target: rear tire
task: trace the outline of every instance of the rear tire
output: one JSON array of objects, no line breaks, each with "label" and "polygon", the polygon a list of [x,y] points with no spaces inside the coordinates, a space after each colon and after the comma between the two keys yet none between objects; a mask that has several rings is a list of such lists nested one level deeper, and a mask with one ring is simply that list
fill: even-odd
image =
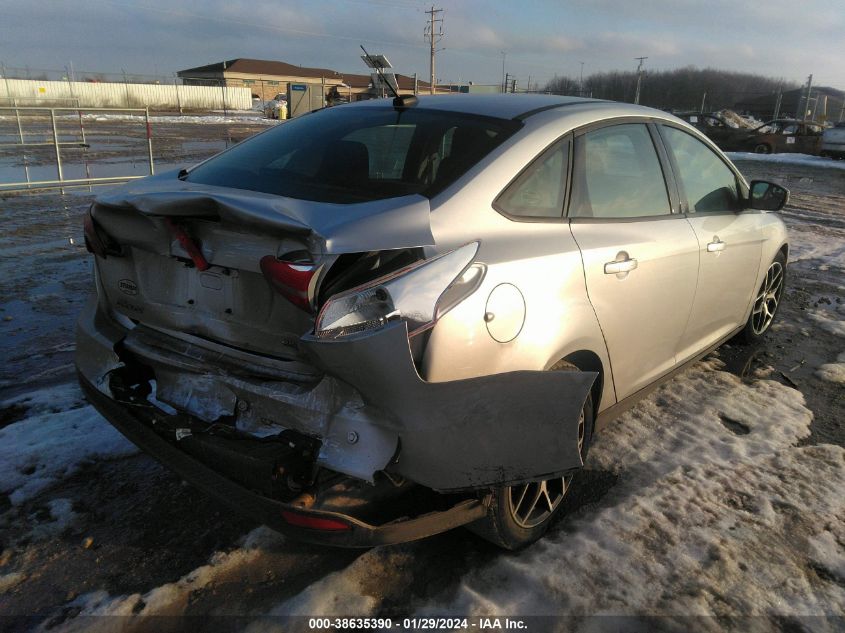
[{"label": "rear tire", "polygon": [[754,153],[763,154],[772,154],[772,149],[770,145],[766,143],[759,143],[754,148]]},{"label": "rear tire", "polygon": [[751,313],[747,322],[739,337],[743,341],[747,343],[756,343],[770,328],[781,302],[785,285],[787,268],[785,254],[781,251],[777,255],[768,268],[762,283],[755,296],[754,302]]},{"label": "rear tire", "polygon": [[[491,504],[485,517],[465,527],[482,538],[504,549],[513,551],[525,548],[542,537],[560,511],[564,499],[574,476],[569,476],[514,486],[499,487],[492,492]],[[579,424],[578,440],[582,461],[586,458],[593,431],[594,414],[592,395],[589,393],[582,409]],[[559,361],[548,371],[579,371],[577,367],[565,361]]]}]

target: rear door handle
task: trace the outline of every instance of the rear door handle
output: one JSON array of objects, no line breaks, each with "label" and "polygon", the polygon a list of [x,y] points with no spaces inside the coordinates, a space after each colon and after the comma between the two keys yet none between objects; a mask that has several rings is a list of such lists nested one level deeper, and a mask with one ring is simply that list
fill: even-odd
[{"label": "rear door handle", "polygon": [[614,274],[627,273],[637,268],[638,264],[636,259],[629,258],[619,261],[608,262],[604,264],[604,274]]},{"label": "rear door handle", "polygon": [[722,251],[726,248],[726,243],[720,240],[718,236],[714,236],[713,241],[707,244],[707,252],[715,252]]}]

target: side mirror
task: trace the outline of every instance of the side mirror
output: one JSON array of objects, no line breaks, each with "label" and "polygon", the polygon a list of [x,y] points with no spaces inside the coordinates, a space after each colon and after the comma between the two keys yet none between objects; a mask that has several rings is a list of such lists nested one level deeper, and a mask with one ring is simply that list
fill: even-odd
[{"label": "side mirror", "polygon": [[777,211],[783,208],[789,200],[789,191],[783,187],[767,181],[755,180],[750,183],[750,189],[748,203],[748,208],[758,210]]}]

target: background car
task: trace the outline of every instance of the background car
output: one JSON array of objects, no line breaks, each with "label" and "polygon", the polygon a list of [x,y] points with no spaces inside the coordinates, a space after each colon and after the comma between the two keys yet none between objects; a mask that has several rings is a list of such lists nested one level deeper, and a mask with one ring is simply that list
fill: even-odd
[{"label": "background car", "polygon": [[717,113],[696,113],[675,113],[678,117],[687,122],[708,137],[723,151],[734,151],[740,148],[740,141],[748,135],[748,128],[731,125],[729,121]]},{"label": "background car", "polygon": [[672,115],[637,106],[574,98],[467,95],[376,100],[311,113],[276,127],[192,168],[144,179],[97,198],[86,221],[86,243],[95,256],[96,292],[78,321],[76,358],[81,384],[96,407],[124,434],[195,484],[270,526],[303,539],[352,547],[411,540],[464,524],[504,548],[521,548],[541,537],[557,513],[598,429],[660,383],[736,334],[754,340],[770,328],[783,291],[788,248],[784,224],[772,212],[785,204],[788,192],[769,182],[747,182],[712,142]]},{"label": "background car", "polygon": [[845,158],[845,120],[837,123],[834,127],[825,129],[822,136],[822,141],[820,153],[823,156],[829,156],[841,159]]},{"label": "background car", "polygon": [[819,124],[788,119],[778,119],[766,123],[756,129],[740,140],[737,149],[741,151],[750,151],[763,154],[788,152],[818,155],[821,148],[821,138],[823,129]]}]

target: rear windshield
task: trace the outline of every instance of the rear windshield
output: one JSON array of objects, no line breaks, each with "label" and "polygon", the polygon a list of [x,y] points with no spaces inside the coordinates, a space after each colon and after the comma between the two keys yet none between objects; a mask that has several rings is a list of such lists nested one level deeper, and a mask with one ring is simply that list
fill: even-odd
[{"label": "rear windshield", "polygon": [[470,115],[410,108],[402,111],[370,107],[338,107],[317,112],[292,120],[236,146],[192,170],[185,179],[192,182],[251,190],[300,199],[338,203],[350,203],[416,194],[431,197],[449,185],[521,127],[520,122]]}]

